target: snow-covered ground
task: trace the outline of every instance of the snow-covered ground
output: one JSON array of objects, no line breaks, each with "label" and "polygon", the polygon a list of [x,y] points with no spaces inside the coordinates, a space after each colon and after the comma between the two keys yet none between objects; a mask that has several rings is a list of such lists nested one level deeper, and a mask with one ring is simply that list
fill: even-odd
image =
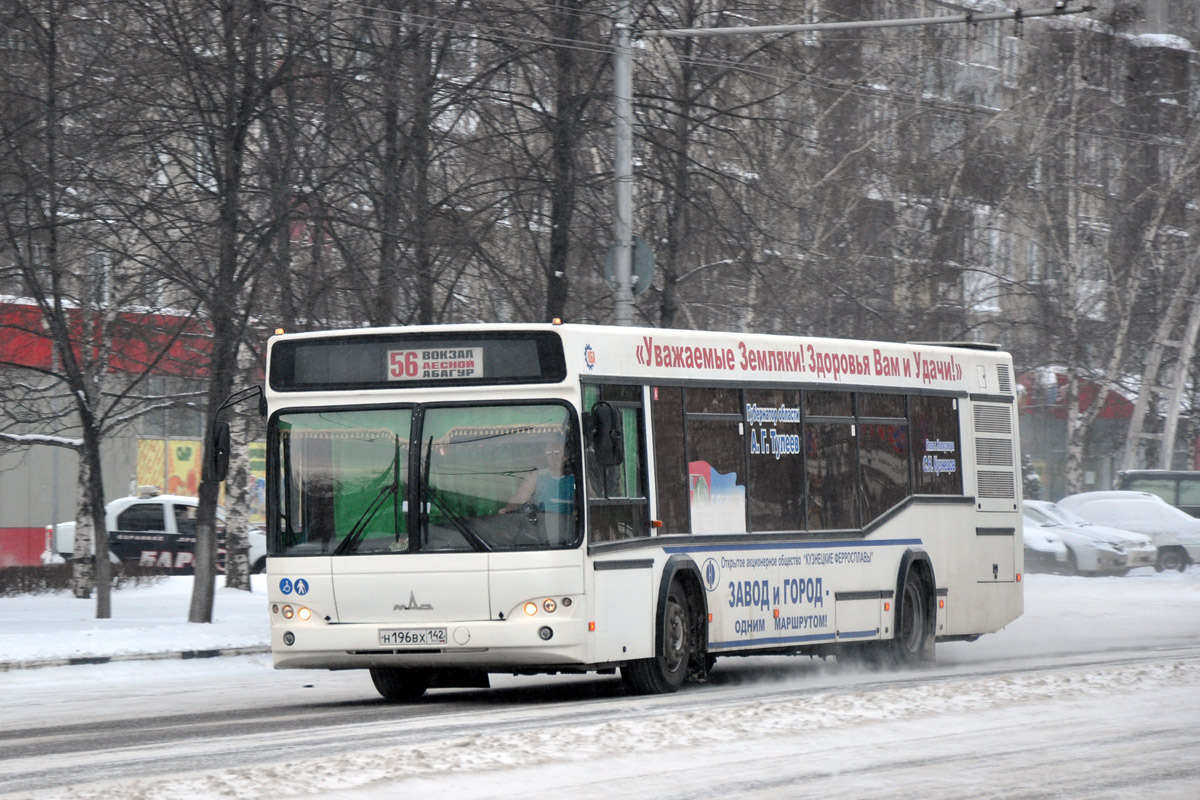
[{"label": "snow-covered ground", "polygon": [[0,597],[0,665],[40,665],[81,657],[108,657],[125,658],[143,654],[265,647],[269,641],[265,575],[253,575],[251,592],[226,589],[218,578],[212,624],[189,624],[187,620],[193,583],[192,577],[166,577],[159,583],[112,592],[112,618],[105,620],[95,620],[95,600],[81,600],[68,593]]},{"label": "snow-covered ground", "polygon": [[[434,691],[416,714],[399,713],[289,737],[273,756],[278,736],[244,735],[187,745],[196,766],[156,777],[126,778],[21,796],[86,798],[369,797],[775,798],[780,797],[1200,797],[1200,568],[1181,574],[1144,571],[1120,579],[1027,575],[1025,615],[1003,631],[972,643],[940,644],[937,668],[891,677],[865,677],[835,664],[783,658],[719,661],[712,683],[666,697],[630,698],[620,694],[614,678],[594,678],[592,691],[519,703],[521,686],[544,686],[564,678],[497,678],[492,685],[505,702],[471,702],[469,693],[457,692],[443,713]],[[94,666],[66,666],[0,671],[0,731],[164,712],[155,693],[188,692],[191,705],[172,707],[173,712],[243,705],[304,703],[317,710],[375,709],[379,702],[362,672],[272,672],[268,655],[183,661],[125,661]],[[114,594],[112,621],[91,620],[93,604],[63,595],[0,599],[0,662],[29,664],[73,657],[257,648],[268,640],[262,578],[250,594],[219,589],[213,625],[187,624],[190,579],[173,577],[161,584]],[[86,706],[68,685],[88,686]],[[255,763],[250,754],[258,747],[268,764]],[[0,793],[4,793],[5,764],[0,758]]]},{"label": "snow-covered ground", "polygon": [[[252,576],[252,593],[217,587],[212,624],[191,624],[186,621],[193,587],[191,577],[171,577],[152,585],[113,592],[111,620],[95,620],[95,600],[79,600],[67,593],[0,598],[0,665],[38,665],[73,658],[107,656],[123,659],[140,654],[170,653],[266,647],[269,639],[264,574]],[[957,663],[1002,657],[1021,658],[1090,649],[1122,648],[1132,641],[1141,646],[1148,640],[1172,641],[1189,635],[1200,639],[1200,568],[1194,567],[1187,572],[1157,574],[1148,569],[1137,570],[1125,577],[1091,578],[1033,574],[1025,577],[1025,614],[1005,630],[973,642],[939,645],[939,663]]]}]

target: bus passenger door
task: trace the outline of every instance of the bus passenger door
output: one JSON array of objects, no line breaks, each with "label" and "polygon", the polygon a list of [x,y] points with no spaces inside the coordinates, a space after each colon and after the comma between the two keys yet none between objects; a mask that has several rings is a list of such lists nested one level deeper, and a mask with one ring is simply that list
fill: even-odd
[{"label": "bus passenger door", "polygon": [[594,441],[585,436],[585,459],[588,506],[588,544],[646,537],[650,535],[646,472],[644,419],[641,385],[604,385],[583,386],[584,410],[589,410],[598,402],[607,402],[617,412],[624,442],[624,457],[622,462],[614,466],[601,466],[596,459]]}]

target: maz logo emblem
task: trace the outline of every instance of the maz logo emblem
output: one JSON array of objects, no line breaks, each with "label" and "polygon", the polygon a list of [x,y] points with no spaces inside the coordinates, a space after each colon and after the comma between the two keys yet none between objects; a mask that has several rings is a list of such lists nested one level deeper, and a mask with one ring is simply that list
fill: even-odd
[{"label": "maz logo emblem", "polygon": [[415,598],[415,592],[410,592],[410,598],[407,604],[396,604],[392,610],[396,611],[425,610],[432,610],[433,606],[430,604],[418,604]]}]

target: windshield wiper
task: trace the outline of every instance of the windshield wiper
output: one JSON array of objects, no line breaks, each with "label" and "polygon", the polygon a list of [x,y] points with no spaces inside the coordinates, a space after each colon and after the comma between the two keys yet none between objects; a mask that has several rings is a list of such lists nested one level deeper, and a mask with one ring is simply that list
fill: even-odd
[{"label": "windshield wiper", "polygon": [[396,440],[395,454],[390,469],[393,481],[381,487],[379,492],[351,529],[344,540],[333,550],[333,555],[341,555],[355,551],[360,540],[370,523],[381,508],[389,495],[393,497],[394,515],[394,522],[396,526],[396,540],[399,541],[399,513],[398,509],[399,483],[399,436]]},{"label": "windshield wiper", "polygon": [[382,507],[384,502],[388,496],[398,494],[396,482],[392,482],[382,487],[379,493],[360,517],[345,538],[333,552],[333,555],[339,555],[351,552],[356,549],[358,543],[370,522]]},{"label": "windshield wiper", "polygon": [[[439,494],[430,483],[431,455],[433,440],[431,435],[427,445],[425,457],[424,473],[422,477],[422,486],[431,504],[436,507],[475,550],[489,551],[493,549],[470,528],[462,517],[449,510],[441,500]],[[421,513],[426,535],[428,534],[429,522],[429,514]]]}]

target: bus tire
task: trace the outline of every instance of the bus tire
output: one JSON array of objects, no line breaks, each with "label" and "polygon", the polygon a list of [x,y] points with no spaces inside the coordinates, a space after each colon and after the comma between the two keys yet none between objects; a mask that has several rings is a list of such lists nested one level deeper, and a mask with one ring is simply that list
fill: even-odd
[{"label": "bus tire", "polygon": [[673,693],[680,688],[688,676],[689,662],[694,647],[689,603],[686,593],[677,580],[671,584],[658,626],[656,648],[657,652],[654,657],[630,662],[621,668],[622,680],[630,691],[637,694],[658,694]]},{"label": "bus tire", "polygon": [[930,615],[934,613],[929,601],[929,595],[923,575],[915,568],[910,567],[906,575],[896,613],[894,637],[892,641],[892,660],[898,666],[912,666],[924,660],[927,649],[932,649],[932,620]]},{"label": "bus tire", "polygon": [[417,700],[424,695],[430,684],[433,676],[431,670],[381,667],[371,667],[369,672],[376,689],[383,698],[390,702],[409,702]]}]

